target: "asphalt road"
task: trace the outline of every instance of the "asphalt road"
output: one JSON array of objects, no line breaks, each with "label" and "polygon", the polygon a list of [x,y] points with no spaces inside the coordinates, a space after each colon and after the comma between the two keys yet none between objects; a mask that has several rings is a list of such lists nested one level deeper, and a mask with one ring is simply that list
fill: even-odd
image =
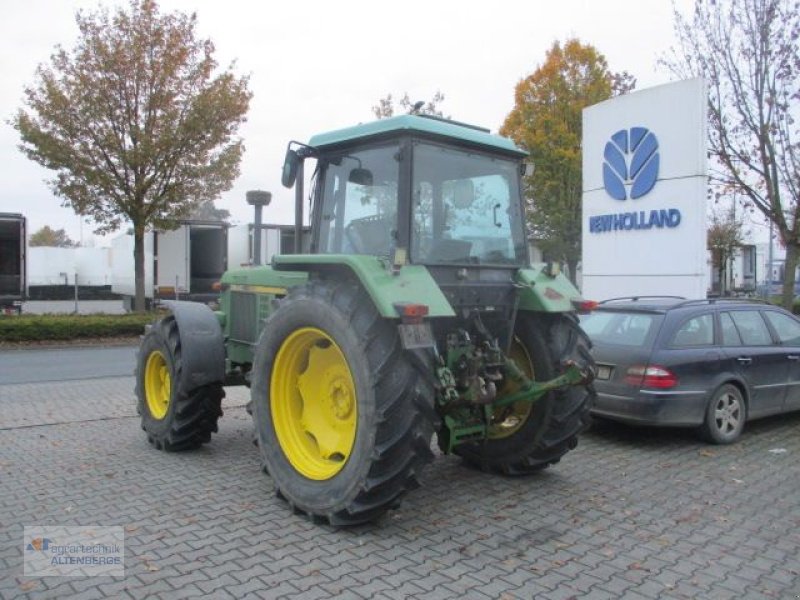
[{"label": "asphalt road", "polygon": [[112,346],[42,349],[17,349],[0,351],[0,385],[43,382],[92,379],[108,377],[131,376],[134,370],[137,345]]}]

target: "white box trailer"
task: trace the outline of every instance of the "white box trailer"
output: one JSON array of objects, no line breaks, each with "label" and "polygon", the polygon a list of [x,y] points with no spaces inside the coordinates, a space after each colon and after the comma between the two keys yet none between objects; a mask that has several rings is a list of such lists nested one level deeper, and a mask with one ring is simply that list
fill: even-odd
[{"label": "white box trailer", "polygon": [[[294,225],[262,224],[261,229],[261,250],[260,254],[262,264],[270,264],[273,256],[281,254],[288,254],[293,253],[294,243]],[[253,265],[253,234],[254,226],[251,222],[230,227],[228,238],[228,258],[229,268],[245,267]],[[310,245],[310,227],[303,227],[303,252],[308,252]]]},{"label": "white box trailer", "polygon": [[[218,298],[218,292],[212,287],[227,269],[251,266],[253,258],[253,224],[229,225],[219,222],[185,221],[175,230],[164,232],[150,232],[145,235],[145,296],[149,303],[156,299],[178,299],[208,302]],[[133,235],[120,235],[111,244],[112,292],[121,295],[127,309],[132,309],[135,290],[133,249]],[[263,264],[269,264],[274,255],[292,253],[294,246],[294,225],[262,224],[261,255]],[[303,249],[307,253],[310,241],[310,227],[303,228]]]},{"label": "white box trailer", "polygon": [[15,213],[0,213],[0,313],[21,313],[21,306],[26,297],[26,220],[23,215]]},{"label": "white box trailer", "polygon": [[[208,302],[217,298],[218,292],[213,288],[227,268],[228,244],[228,226],[225,222],[209,221],[182,221],[176,230],[148,232],[145,236],[145,297],[150,301],[157,299],[176,299]],[[112,240],[112,292],[121,295],[126,308],[132,307],[135,295],[134,246],[133,236],[125,234]]]}]

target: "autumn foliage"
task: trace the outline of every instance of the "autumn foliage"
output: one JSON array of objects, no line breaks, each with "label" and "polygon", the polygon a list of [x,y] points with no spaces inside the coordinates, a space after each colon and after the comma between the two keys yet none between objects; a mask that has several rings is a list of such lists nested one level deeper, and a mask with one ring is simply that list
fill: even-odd
[{"label": "autumn foliage", "polygon": [[606,59],[598,50],[575,39],[569,39],[563,45],[556,41],[546,55],[544,62],[530,75],[517,84],[515,92],[515,106],[499,131],[530,152],[535,168],[533,176],[526,180],[527,219],[536,243],[549,258],[567,262],[572,279],[581,254],[581,222],[582,188],[581,162],[582,110],[586,107],[632,89],[634,82],[627,73],[615,74],[609,70]]},{"label": "autumn foliage", "polygon": [[129,220],[134,230],[138,310],[144,307],[144,264],[143,237],[147,228],[169,228],[203,202],[211,201],[230,187],[238,174],[243,145],[236,132],[246,116],[251,95],[247,77],[238,77],[229,69],[218,72],[213,42],[196,37],[196,16],[179,13],[160,14],[155,0],[130,0],[128,7],[111,12],[103,8],[91,13],[78,12],[76,19],[81,36],[72,50],[57,47],[48,63],[38,66],[33,84],[25,89],[25,105],[11,121],[20,135],[22,152],[55,174],[49,182],[55,194],[79,214],[93,217],[100,232],[113,231]]}]

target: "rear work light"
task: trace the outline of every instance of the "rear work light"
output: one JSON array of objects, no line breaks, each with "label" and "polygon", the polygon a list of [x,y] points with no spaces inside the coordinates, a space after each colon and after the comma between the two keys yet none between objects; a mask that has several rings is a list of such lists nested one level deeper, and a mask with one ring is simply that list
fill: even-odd
[{"label": "rear work light", "polygon": [[678,379],[676,375],[668,369],[664,367],[652,365],[645,366],[637,365],[629,368],[626,373],[625,382],[630,385],[637,387],[667,389],[675,387],[678,383]]},{"label": "rear work light", "polygon": [[394,306],[400,316],[403,323],[410,324],[417,324],[422,322],[424,317],[428,315],[429,311],[429,307],[425,304],[409,303],[396,303]]}]

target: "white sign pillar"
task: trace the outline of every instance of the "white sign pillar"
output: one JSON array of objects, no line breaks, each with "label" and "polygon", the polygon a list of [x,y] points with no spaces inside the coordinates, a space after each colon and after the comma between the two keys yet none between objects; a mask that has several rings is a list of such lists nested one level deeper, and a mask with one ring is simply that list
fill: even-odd
[{"label": "white sign pillar", "polygon": [[707,176],[706,121],[707,94],[704,81],[698,78],[664,85],[621,96],[583,109],[583,170],[582,265],[583,297],[596,300],[627,296],[658,295],[676,295],[691,298],[705,298],[708,287],[706,236]]}]

